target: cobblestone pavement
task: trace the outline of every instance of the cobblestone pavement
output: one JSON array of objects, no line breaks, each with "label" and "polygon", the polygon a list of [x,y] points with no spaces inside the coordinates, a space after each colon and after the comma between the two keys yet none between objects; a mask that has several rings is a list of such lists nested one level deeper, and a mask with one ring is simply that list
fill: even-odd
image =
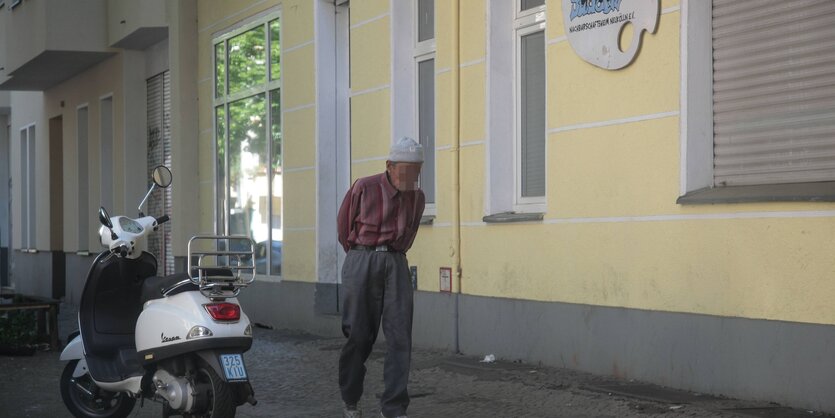
[{"label": "cobblestone pavement", "polygon": [[[481,363],[478,358],[431,350],[415,349],[413,355],[413,365],[410,383],[412,401],[409,411],[411,417],[726,417],[804,417],[825,415],[808,411],[793,410],[772,404],[711,397],[632,382],[616,382],[603,377],[561,369],[509,362]],[[336,382],[338,355],[343,339],[325,338],[289,331],[256,329],[254,347],[246,355],[246,364],[259,402],[257,406],[244,405],[238,409],[238,417],[341,417],[341,403]],[[32,357],[0,357],[0,417],[69,417],[60,397],[58,379],[64,365],[58,358],[58,352],[40,352]],[[382,369],[385,347],[377,345],[369,360],[365,394],[361,405],[368,417],[379,416],[378,397],[382,390]],[[161,417],[161,405],[146,401],[144,407],[137,406],[131,417]],[[62,306],[61,335],[63,340],[74,325],[74,311]]]}]

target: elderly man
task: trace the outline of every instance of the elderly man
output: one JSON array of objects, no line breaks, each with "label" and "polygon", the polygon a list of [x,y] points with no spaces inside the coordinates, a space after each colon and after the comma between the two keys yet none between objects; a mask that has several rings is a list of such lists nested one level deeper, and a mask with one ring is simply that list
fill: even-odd
[{"label": "elderly man", "polygon": [[338,239],[347,253],[342,273],[342,330],[347,339],[339,358],[339,381],[342,397],[345,404],[344,417],[354,418],[363,416],[358,404],[362,396],[366,369],[365,364],[377,336],[381,321],[388,348],[384,365],[385,390],[381,399],[381,413],[383,417],[405,417],[409,401],[407,386],[410,368],[413,307],[413,293],[406,253],[414,241],[424,209],[425,196],[418,186],[418,179],[423,160],[423,148],[411,138],[401,138],[391,149],[385,172],[357,180],[347,193],[338,213]]}]

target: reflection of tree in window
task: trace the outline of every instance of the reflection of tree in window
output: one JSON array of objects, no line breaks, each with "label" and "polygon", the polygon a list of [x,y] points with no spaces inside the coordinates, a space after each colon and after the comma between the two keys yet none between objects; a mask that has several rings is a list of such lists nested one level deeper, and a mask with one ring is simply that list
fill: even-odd
[{"label": "reflection of tree in window", "polygon": [[229,90],[230,94],[265,83],[266,79],[266,59],[264,26],[258,26],[244,33],[234,37],[228,41],[229,74]]},{"label": "reflection of tree in window", "polygon": [[281,74],[280,67],[280,21],[277,19],[270,22],[270,40],[271,72],[270,80],[275,80],[279,79]]},{"label": "reflection of tree in window", "polygon": [[255,193],[255,188],[258,178],[266,178],[266,114],[264,93],[253,96],[230,103],[229,108],[229,161],[230,167],[229,171],[232,201],[230,201],[230,233],[241,233],[252,236],[261,231],[255,231],[259,228],[251,222],[259,218],[254,215],[255,202],[258,197]]},{"label": "reflection of tree in window", "polygon": [[222,42],[215,45],[215,81],[216,93],[215,97],[220,97],[226,94],[225,85],[226,72],[224,47],[224,43]]},{"label": "reflection of tree in window", "polygon": [[280,97],[280,90],[272,90],[270,94],[271,129],[272,147],[272,151],[273,155],[272,160],[272,170],[274,174],[281,174],[282,156],[281,120]]},{"label": "reflection of tree in window", "polygon": [[224,214],[227,208],[224,204],[226,193],[226,176],[225,172],[226,150],[226,115],[225,106],[218,106],[216,109],[216,163],[217,177],[216,186],[218,215],[217,218],[217,227],[218,232],[225,231],[225,218]]},{"label": "reflection of tree in window", "polygon": [[215,100],[216,140],[218,231],[238,235],[245,235],[254,239],[257,246],[256,262],[258,274],[280,275],[282,241],[281,214],[283,190],[282,177],[282,151],[280,89],[280,20],[273,18],[257,25],[215,40],[215,87],[217,95]]}]

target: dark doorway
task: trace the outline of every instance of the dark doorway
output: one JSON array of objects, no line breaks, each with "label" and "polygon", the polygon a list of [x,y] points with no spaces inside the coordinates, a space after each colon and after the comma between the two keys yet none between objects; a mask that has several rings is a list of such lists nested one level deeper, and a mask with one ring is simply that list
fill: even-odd
[{"label": "dark doorway", "polygon": [[1,124],[0,125],[0,150],[0,177],[0,196],[4,197],[0,201],[6,207],[0,208],[0,287],[10,287],[10,256],[9,251],[12,233],[11,232],[11,218],[12,204],[11,199],[12,193],[10,175],[10,125],[6,123],[8,116],[4,117],[0,117]]},{"label": "dark doorway", "polygon": [[66,261],[63,249],[63,191],[64,187],[63,178],[63,120],[62,115],[49,119],[49,156],[50,166],[49,179],[50,242],[49,246],[52,256],[52,297],[57,299],[65,296],[66,280]]}]

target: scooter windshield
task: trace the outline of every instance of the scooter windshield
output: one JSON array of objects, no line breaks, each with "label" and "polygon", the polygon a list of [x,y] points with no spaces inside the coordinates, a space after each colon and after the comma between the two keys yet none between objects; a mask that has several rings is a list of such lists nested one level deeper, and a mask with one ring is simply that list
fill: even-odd
[{"label": "scooter windshield", "polygon": [[137,222],[129,218],[121,217],[119,221],[121,229],[127,232],[135,234],[139,234],[143,231],[143,227]]}]

